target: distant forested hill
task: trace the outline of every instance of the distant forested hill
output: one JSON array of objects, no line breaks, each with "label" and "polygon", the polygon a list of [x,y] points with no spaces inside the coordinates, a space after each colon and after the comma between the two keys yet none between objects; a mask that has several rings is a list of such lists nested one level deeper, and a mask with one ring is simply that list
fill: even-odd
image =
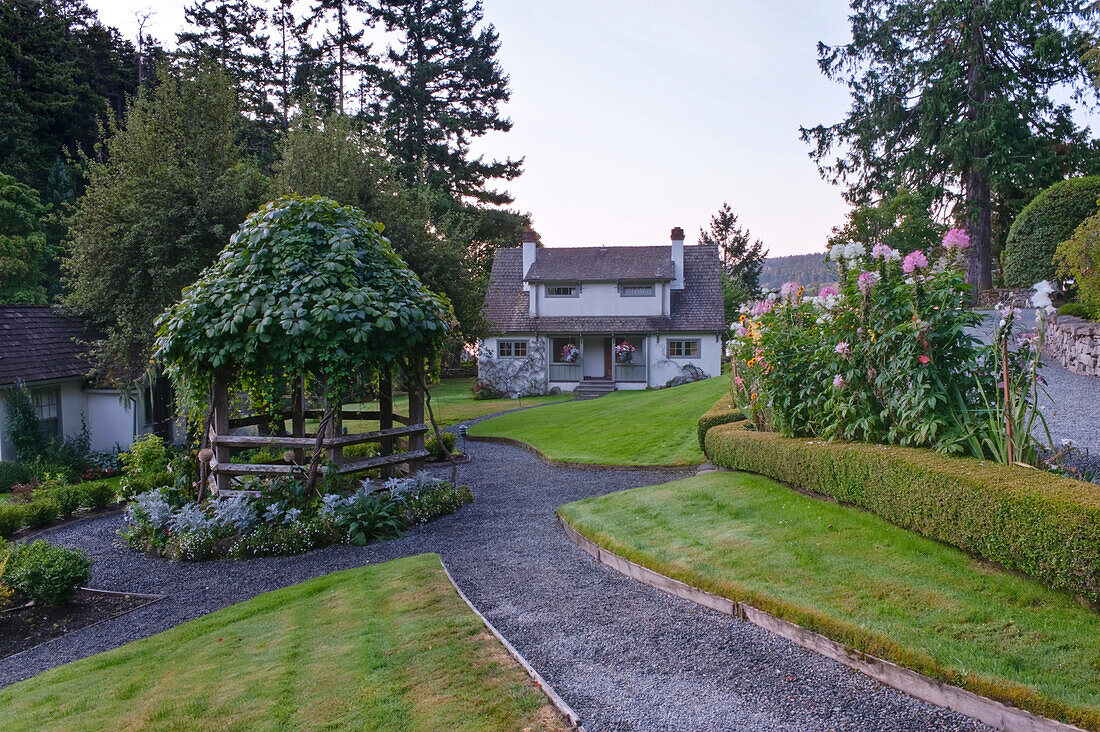
[{"label": "distant forested hill", "polygon": [[759,285],[764,290],[776,290],[785,282],[794,281],[807,287],[835,282],[837,278],[834,272],[830,270],[824,253],[807,254],[765,258],[759,280]]}]

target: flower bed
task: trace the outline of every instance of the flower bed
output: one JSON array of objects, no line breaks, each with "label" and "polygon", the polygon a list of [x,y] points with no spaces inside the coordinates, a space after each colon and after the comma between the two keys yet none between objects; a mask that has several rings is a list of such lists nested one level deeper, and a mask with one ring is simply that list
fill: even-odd
[{"label": "flower bed", "polygon": [[1071,592],[1093,603],[1100,603],[1100,490],[1094,485],[1021,466],[1008,466],[967,458],[953,458],[922,449],[793,438],[747,429],[744,422],[713,427],[706,434],[705,452],[717,465],[760,474],[870,511],[895,524],[1033,576],[1051,587]]},{"label": "flower bed", "polygon": [[405,528],[449,514],[473,500],[471,490],[420,474],[413,478],[390,479],[380,491],[371,486],[329,484],[322,495],[310,495],[302,482],[291,477],[248,484],[258,495],[250,498],[240,494],[197,503],[178,489],[165,487],[139,494],[128,507],[126,524],[119,535],[134,548],[171,559],[198,561],[225,557],[240,558],[301,553],[327,545],[344,542],[360,545],[401,535]]},{"label": "flower bed", "polygon": [[0,505],[0,537],[9,538],[21,529],[44,527],[59,518],[66,519],[82,508],[92,510],[103,509],[116,500],[116,483],[110,480],[87,481],[71,485],[61,480],[47,480],[42,483],[18,485],[13,488],[12,499]]}]

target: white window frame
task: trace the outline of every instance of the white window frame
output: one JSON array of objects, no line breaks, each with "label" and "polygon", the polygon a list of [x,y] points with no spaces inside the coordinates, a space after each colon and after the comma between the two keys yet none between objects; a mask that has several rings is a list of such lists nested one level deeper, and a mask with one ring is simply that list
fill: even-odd
[{"label": "white window frame", "polygon": [[[656,293],[656,286],[652,283],[620,283],[619,288],[619,293],[621,297],[653,297]],[[639,292],[631,292],[631,290],[644,290]]]},{"label": "white window frame", "polygon": [[[545,296],[548,298],[574,298],[579,297],[580,286],[576,285],[565,285],[557,284],[555,285],[545,285]],[[554,290],[566,290],[569,292],[554,292]]]},{"label": "white window frame", "polygon": [[[528,354],[528,341],[524,339],[501,339],[497,341],[497,354],[499,358],[527,358]],[[516,353],[517,347],[522,347],[523,353],[519,354]],[[505,353],[506,346],[508,352]]]},{"label": "white window frame", "polygon": [[[666,340],[668,357],[676,359],[697,359],[701,358],[701,339],[695,338],[676,338]],[[694,344],[695,355],[691,355],[686,352],[689,350],[689,344]],[[674,345],[682,352],[678,355],[674,353]]]}]

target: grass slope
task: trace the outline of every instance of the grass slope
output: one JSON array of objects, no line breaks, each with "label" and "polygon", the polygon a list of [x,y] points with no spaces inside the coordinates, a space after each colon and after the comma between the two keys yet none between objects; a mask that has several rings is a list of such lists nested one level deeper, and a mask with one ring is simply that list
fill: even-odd
[{"label": "grass slope", "polygon": [[888,659],[940,679],[1039,713],[1092,728],[1100,728],[1100,615],[1033,580],[1001,570],[956,550],[894,526],[871,514],[800,494],[765,478],[744,473],[715,473],[666,484],[625,491],[565,505],[558,512],[589,539],[631,560],[686,583],[765,610],[861,650]]},{"label": "grass slope", "polygon": [[563,723],[531,681],[457,595],[445,575],[437,555],[422,555],[328,575],[260,596],[123,647],[48,671],[0,691],[0,730],[205,729],[318,729],[408,730],[565,729]]},{"label": "grass slope", "polygon": [[619,391],[597,399],[572,402],[498,416],[471,427],[470,434],[478,436],[502,436],[519,440],[535,447],[550,459],[581,463],[625,465],[688,465],[703,462],[703,455],[698,443],[696,422],[730,386],[728,376],[722,376],[669,389],[638,391]]}]

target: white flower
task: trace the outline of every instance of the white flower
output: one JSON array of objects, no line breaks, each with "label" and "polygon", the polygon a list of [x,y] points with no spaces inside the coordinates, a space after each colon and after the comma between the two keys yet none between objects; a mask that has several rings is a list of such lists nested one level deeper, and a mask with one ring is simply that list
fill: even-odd
[{"label": "white flower", "polygon": [[778,299],[779,295],[774,292],[772,292],[767,295],[767,299],[770,300],[774,301]]},{"label": "white flower", "polygon": [[852,243],[843,247],[843,256],[848,259],[856,259],[864,256],[866,252],[864,245],[857,243]]},{"label": "white flower", "polygon": [[839,261],[843,258],[845,246],[834,246],[830,252],[830,259],[833,261]]}]

